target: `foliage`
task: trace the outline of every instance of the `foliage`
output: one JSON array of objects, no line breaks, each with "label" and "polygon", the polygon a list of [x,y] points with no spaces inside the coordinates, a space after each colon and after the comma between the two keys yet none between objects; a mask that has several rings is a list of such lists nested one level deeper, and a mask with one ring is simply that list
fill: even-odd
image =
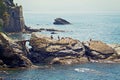
[{"label": "foliage", "polygon": [[4,12],[3,15],[3,20],[6,26],[10,25],[9,24],[9,18],[10,14],[9,16],[8,12]]},{"label": "foliage", "polygon": [[0,18],[4,17],[3,16],[3,14],[7,9],[4,3],[3,4],[3,0],[0,0]]},{"label": "foliage", "polygon": [[0,21],[0,33],[2,30],[2,23]]}]

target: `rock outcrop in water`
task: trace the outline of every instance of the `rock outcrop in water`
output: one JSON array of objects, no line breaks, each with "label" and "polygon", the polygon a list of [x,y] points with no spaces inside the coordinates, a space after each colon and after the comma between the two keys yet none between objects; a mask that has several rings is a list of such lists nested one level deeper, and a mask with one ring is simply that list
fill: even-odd
[{"label": "rock outcrop in water", "polygon": [[40,63],[42,62],[50,64],[68,64],[79,63],[88,62],[88,61],[84,54],[85,54],[85,48],[81,42],[68,37],[57,40],[51,38],[43,35],[37,34],[32,34],[32,37],[30,41],[30,44],[32,47],[31,51],[32,49],[31,60],[34,62],[40,62]]},{"label": "rock outcrop in water", "polygon": [[61,18],[56,18],[54,23],[52,24],[58,25],[62,25],[71,24],[71,23]]},{"label": "rock outcrop in water", "polygon": [[0,33],[0,67],[14,67],[12,68],[17,67],[31,67],[32,66],[32,62],[27,58],[28,57],[24,55],[24,52],[22,48],[19,44],[16,43],[5,35],[6,34]]},{"label": "rock outcrop in water", "polygon": [[55,64],[72,64],[81,63],[92,62],[109,63],[116,63],[114,62],[120,63],[120,57],[119,52],[120,48],[119,45],[108,45],[100,41],[90,40],[92,41],[85,42],[81,42],[77,40],[67,37],[63,38],[53,39],[55,38],[51,36],[51,37],[45,35],[33,33],[31,39],[27,41],[30,41],[30,44],[32,48],[27,52],[25,44],[26,41],[24,39],[24,41],[20,41],[14,42],[16,41],[12,40],[5,35],[6,34],[0,33],[0,67],[33,67],[32,62],[35,63]]},{"label": "rock outcrop in water", "polygon": [[83,43],[79,42],[81,41],[75,40],[73,39],[68,37],[56,40],[52,38],[54,37],[48,37],[44,35],[34,34],[32,34],[32,37],[30,41],[30,45],[32,46],[31,53],[31,58],[32,62],[39,63],[57,64],[67,64],[82,63],[91,61],[91,62],[95,61],[93,62],[108,62],[113,61],[118,58],[117,52],[111,47],[104,43],[100,41],[91,41]]}]

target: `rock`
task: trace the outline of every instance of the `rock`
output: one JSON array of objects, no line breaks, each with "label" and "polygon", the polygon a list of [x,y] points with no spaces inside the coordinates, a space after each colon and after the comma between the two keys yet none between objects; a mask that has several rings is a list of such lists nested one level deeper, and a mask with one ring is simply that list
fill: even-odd
[{"label": "rock", "polygon": [[66,32],[64,30],[60,30],[52,29],[44,29],[44,30],[52,32],[54,31],[55,32]]},{"label": "rock", "polygon": [[[43,61],[41,62],[50,63],[48,64],[54,63],[54,59],[58,58],[60,59],[60,63],[62,64],[66,64],[71,63],[69,64],[78,63],[81,61],[82,56],[84,56],[85,52],[85,48],[81,42],[68,37],[60,39],[61,40],[56,40],[51,38],[48,36],[40,34],[33,33],[31,38],[30,40],[30,44],[32,47],[32,52],[33,52],[32,56],[31,56],[34,60],[31,61],[34,61],[35,59],[35,57],[37,61],[36,62],[40,61],[38,62],[40,62],[41,59]],[[65,57],[67,57],[70,56],[68,60],[68,58]],[[34,58],[32,57],[33,55],[34,57]],[[62,56],[62,60],[61,58]],[[72,62],[69,62],[70,61]]]},{"label": "rock", "polygon": [[104,43],[100,41],[91,40],[86,42],[82,42],[82,44],[80,41],[72,39],[72,38],[67,37],[63,38],[59,38],[58,40],[54,39],[54,37],[52,36],[50,37],[45,35],[33,33],[31,37],[30,42],[31,48],[32,46],[30,53],[31,51],[30,57],[31,61],[35,63],[39,63],[56,64],[61,64],[66,65],[80,63],[85,63],[90,61],[91,62],[108,63],[120,63],[120,57],[118,53],[119,53],[119,48],[120,46],[116,45],[118,46],[111,47],[111,46]]},{"label": "rock", "polygon": [[98,59],[96,60],[101,59],[107,59],[116,58],[117,55],[115,50],[113,48],[106,44],[100,41],[91,41],[86,43],[88,44],[85,46],[87,46],[89,50],[87,54],[88,55],[93,59]]},{"label": "rock", "polygon": [[2,77],[0,77],[0,80],[6,80]]},{"label": "rock", "polygon": [[58,34],[55,32],[51,32],[51,34]]},{"label": "rock", "polygon": [[0,68],[4,68],[8,66],[5,64],[4,63],[1,59],[0,61]]},{"label": "rock", "polygon": [[0,34],[0,60],[2,60],[4,64],[5,64],[9,67],[31,67],[32,65],[31,61],[25,56],[24,57],[24,52],[22,51],[22,47],[18,44],[13,41],[12,39],[8,38],[5,34],[1,33]]},{"label": "rock", "polygon": [[39,29],[31,29],[31,28],[26,26],[25,29],[26,31],[33,32],[41,32],[41,30]]},{"label": "rock", "polygon": [[54,23],[52,24],[58,25],[62,25],[71,24],[71,23],[61,18],[56,18]]},{"label": "rock", "polygon": [[100,41],[90,41],[89,46],[90,49],[101,53],[105,55],[107,54],[111,54],[115,53],[114,49],[106,44]]},{"label": "rock", "polygon": [[25,26],[24,19],[23,15],[22,6],[15,5],[13,1],[14,0],[3,0],[3,4],[4,2],[6,9],[7,7],[6,13],[5,11],[3,15],[2,15],[4,23],[3,26],[3,30],[6,32],[21,32],[25,30]]},{"label": "rock", "polygon": [[84,63],[88,62],[88,59],[86,57],[78,58],[67,56],[65,57],[61,58],[63,57],[58,58],[54,58],[51,62],[50,64],[56,64],[69,65],[73,64]]},{"label": "rock", "polygon": [[62,30],[50,29],[41,28],[39,29],[33,29],[29,27],[25,26],[25,30],[27,31],[24,32],[30,33],[35,32],[48,31],[52,33],[50,34],[56,34],[56,32],[66,32]]},{"label": "rock", "polygon": [[115,49],[116,52],[119,57],[120,55],[120,44],[107,44],[110,46],[114,49]]}]

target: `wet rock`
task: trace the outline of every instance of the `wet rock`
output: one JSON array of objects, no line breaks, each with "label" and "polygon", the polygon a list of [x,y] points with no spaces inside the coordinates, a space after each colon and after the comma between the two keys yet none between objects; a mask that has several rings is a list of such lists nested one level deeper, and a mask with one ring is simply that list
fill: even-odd
[{"label": "wet rock", "polygon": [[58,34],[55,32],[51,32],[51,34]]},{"label": "wet rock", "polygon": [[71,24],[71,23],[61,18],[56,18],[54,23],[52,24],[58,25],[62,25]]},{"label": "wet rock", "polygon": [[32,66],[32,64],[30,60],[25,56],[24,55],[24,51],[22,51],[22,47],[18,44],[13,41],[12,39],[8,38],[5,34],[1,33],[0,34],[0,60],[2,60],[5,65],[6,63],[7,67],[28,67]]}]

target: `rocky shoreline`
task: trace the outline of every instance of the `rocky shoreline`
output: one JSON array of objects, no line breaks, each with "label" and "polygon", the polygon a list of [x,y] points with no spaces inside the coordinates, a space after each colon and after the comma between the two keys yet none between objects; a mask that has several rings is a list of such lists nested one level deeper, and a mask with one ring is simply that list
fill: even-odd
[{"label": "rocky shoreline", "polygon": [[25,29],[24,33],[28,33],[37,32],[45,31],[54,32],[67,32],[63,30],[52,29],[54,28],[50,29],[43,28],[37,29],[33,29],[29,27],[26,26]]},{"label": "rocky shoreline", "polygon": [[[109,63],[120,63],[120,45],[114,44],[107,44],[100,41],[92,40],[84,42],[81,42],[78,40],[73,39],[69,37],[61,38],[55,39],[54,40],[52,36],[47,36],[42,34],[32,33],[31,35],[31,39],[29,40],[17,41],[13,40],[8,37],[3,33],[0,33],[0,67],[3,68],[34,68],[38,67],[33,64],[44,64],[49,65],[58,64],[65,65],[78,64],[90,62]],[[29,41],[32,48],[30,49],[28,49],[25,45],[27,41]]]}]

